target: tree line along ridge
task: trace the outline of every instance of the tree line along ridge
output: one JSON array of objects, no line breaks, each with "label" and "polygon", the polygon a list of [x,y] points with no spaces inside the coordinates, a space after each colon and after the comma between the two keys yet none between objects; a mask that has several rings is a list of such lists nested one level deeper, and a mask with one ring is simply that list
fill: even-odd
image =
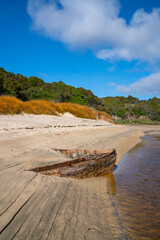
[{"label": "tree line along ridge", "polygon": [[59,82],[46,83],[41,79],[35,76],[27,78],[21,74],[16,74],[6,71],[2,68],[0,68],[0,96],[13,96],[25,102],[32,100],[48,100],[52,102],[59,103],[75,103],[81,105],[87,106],[99,111],[104,111],[112,116],[116,119],[116,117],[121,120],[131,119],[146,118],[153,121],[160,121],[160,99],[155,97],[151,99],[147,100],[140,100],[137,98],[131,96],[125,97],[109,97],[99,98],[93,94],[92,90],[87,90],[81,87],[77,88],[66,84],[61,81]]}]

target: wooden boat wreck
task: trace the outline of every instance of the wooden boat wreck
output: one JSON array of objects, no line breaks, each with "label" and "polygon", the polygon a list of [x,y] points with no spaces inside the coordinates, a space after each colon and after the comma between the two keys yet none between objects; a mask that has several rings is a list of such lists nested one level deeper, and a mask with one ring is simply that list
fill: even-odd
[{"label": "wooden boat wreck", "polygon": [[115,149],[105,151],[103,150],[99,151],[99,150],[95,151],[70,149],[71,150],[65,149],[52,149],[54,150],[61,153],[68,157],[68,161],[67,161],[46,166],[32,169],[32,171],[41,173],[42,174],[61,177],[68,177],[85,178],[101,176],[112,172],[115,166],[116,159],[117,155]]}]

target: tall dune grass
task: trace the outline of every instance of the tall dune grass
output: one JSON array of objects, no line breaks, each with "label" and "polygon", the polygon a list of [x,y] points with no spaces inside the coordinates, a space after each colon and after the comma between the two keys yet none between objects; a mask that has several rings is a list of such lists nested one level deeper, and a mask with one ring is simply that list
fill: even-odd
[{"label": "tall dune grass", "polygon": [[22,101],[14,97],[4,96],[5,97],[0,97],[0,114],[18,114],[24,111],[24,106]]},{"label": "tall dune grass", "polygon": [[50,101],[42,100],[33,100],[26,102],[24,102],[14,97],[7,96],[4,96],[0,97],[0,114],[18,114],[23,113],[40,115],[39,114],[57,115],[62,114],[68,112],[79,118],[96,119],[100,119],[113,123],[112,119],[107,113],[93,110],[93,109],[86,106],[84,106],[72,103],[54,103]]},{"label": "tall dune grass", "polygon": [[24,102],[23,101],[24,111],[24,112],[30,114],[30,113],[39,115],[40,114],[57,115],[57,111],[56,108],[52,102],[43,100],[30,100],[32,101]]}]

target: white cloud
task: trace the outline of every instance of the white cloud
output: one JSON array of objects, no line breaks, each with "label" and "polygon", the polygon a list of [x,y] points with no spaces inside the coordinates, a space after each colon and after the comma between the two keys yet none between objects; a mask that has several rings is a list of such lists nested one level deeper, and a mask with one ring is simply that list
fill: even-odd
[{"label": "white cloud", "polygon": [[129,85],[130,86],[124,85],[120,85],[114,84],[111,86],[116,87],[117,91],[123,93],[134,95],[140,94],[141,95],[155,96],[160,97],[160,72],[156,73],[153,73],[146,77],[145,77],[134,83]]},{"label": "white cloud", "polygon": [[153,9],[152,12],[148,13],[141,9],[135,12],[128,26],[125,19],[119,17],[120,3],[118,0],[59,0],[61,7],[60,9],[56,4],[57,0],[28,0],[28,13],[32,19],[33,29],[52,39],[60,41],[68,45],[72,48],[91,48],[95,53],[98,58],[110,60],[122,59],[131,61],[135,59],[147,61],[154,61],[160,59],[160,9]]},{"label": "white cloud", "polygon": [[97,58],[99,58],[105,60],[115,60],[117,59],[130,60],[128,61],[132,60],[133,56],[132,55],[126,47],[126,49],[124,48],[118,49],[114,48],[116,49],[105,49],[99,50],[97,54],[96,53]]}]

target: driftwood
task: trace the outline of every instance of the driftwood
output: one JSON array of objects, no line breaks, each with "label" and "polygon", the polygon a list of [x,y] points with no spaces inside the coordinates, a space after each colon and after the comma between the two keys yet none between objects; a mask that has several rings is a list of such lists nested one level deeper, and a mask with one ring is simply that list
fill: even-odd
[{"label": "driftwood", "polygon": [[75,150],[77,149],[66,150],[68,149],[52,149],[59,152],[67,156],[70,160],[56,164],[46,166],[32,169],[32,171],[36,172],[40,172],[41,174],[48,175],[55,175],[61,177],[68,177],[66,176],[80,178],[95,177],[107,174],[112,172],[115,166],[116,158],[117,155],[115,150],[101,151]]}]

